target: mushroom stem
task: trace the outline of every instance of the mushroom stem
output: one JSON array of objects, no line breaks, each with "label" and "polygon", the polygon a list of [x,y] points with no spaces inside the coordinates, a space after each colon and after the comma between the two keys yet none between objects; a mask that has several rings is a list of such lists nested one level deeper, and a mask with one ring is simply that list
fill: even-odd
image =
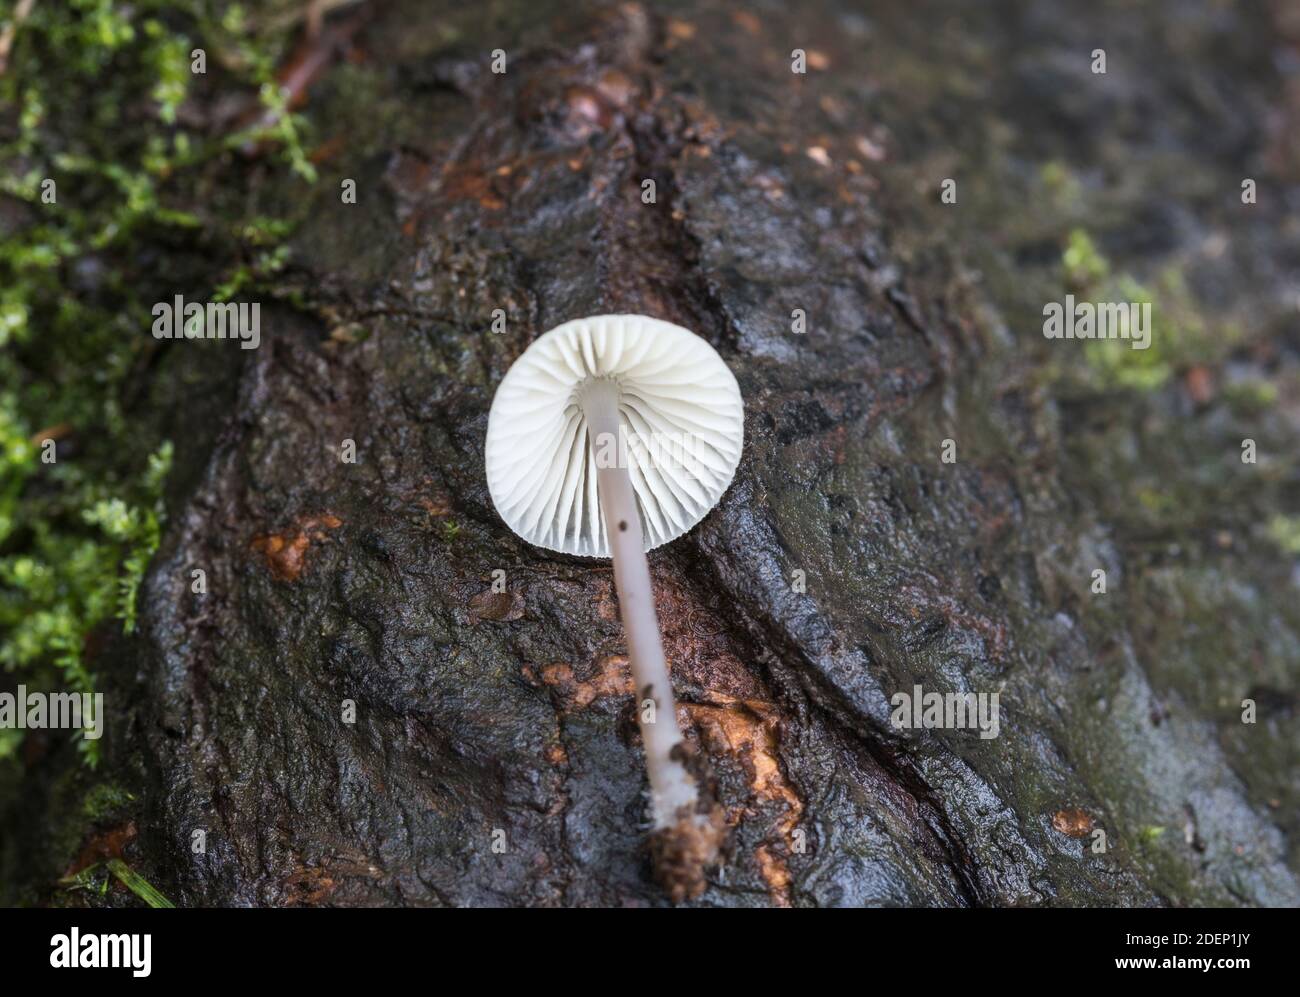
[{"label": "mushroom stem", "polygon": [[[672,827],[683,817],[693,816],[698,800],[697,785],[674,749],[682,740],[670,678],[660,635],[637,501],[621,449],[618,385],[609,379],[593,379],[584,386],[580,398],[590,432],[589,439],[596,459],[598,496],[610,541],[617,592],[628,645],[630,665],[637,692],[637,714],[644,745],[656,829]],[[653,700],[653,712],[646,710],[645,700]]]}]

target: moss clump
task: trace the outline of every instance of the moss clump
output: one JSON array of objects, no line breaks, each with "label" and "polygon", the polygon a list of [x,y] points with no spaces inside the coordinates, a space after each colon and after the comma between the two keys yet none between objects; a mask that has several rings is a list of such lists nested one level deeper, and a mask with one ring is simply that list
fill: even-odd
[{"label": "moss clump", "polygon": [[1083,210],[1085,193],[1083,185],[1079,179],[1066,163],[1060,160],[1052,160],[1043,164],[1039,171],[1038,182],[1055,212],[1062,216],[1072,216],[1080,214]]},{"label": "moss clump", "polygon": [[[170,465],[171,443],[165,443],[149,460],[148,471],[127,489],[135,501],[107,495],[107,483],[77,473],[63,476],[58,512],[78,509],[88,532],[66,525],[54,509],[35,510],[27,517],[23,508],[33,504],[33,496],[22,490],[3,496],[4,518],[10,525],[21,517],[26,524],[21,551],[0,558],[0,628],[7,634],[0,644],[0,665],[40,688],[60,683],[75,692],[93,693],[94,682],[84,651],[88,635],[115,615],[130,633],[135,627],[137,592],[146,567],[159,542],[162,482]],[[38,470],[29,448],[14,447],[6,468],[16,482],[33,476]],[[12,753],[23,733],[17,730],[0,730],[0,759]],[[99,740],[75,739],[92,767],[96,762]]]},{"label": "moss clump", "polygon": [[134,802],[135,796],[114,783],[108,782],[98,782],[86,793],[82,805],[83,813],[88,820],[94,822],[104,822],[127,811]]},{"label": "moss clump", "polygon": [[1231,407],[1236,415],[1246,418],[1254,417],[1272,408],[1279,399],[1278,385],[1258,378],[1237,383],[1231,383],[1224,386],[1222,393],[1224,399]]},{"label": "moss clump", "polygon": [[1128,273],[1116,273],[1087,231],[1076,229],[1071,231],[1061,258],[1062,277],[1068,291],[1095,301],[1149,305],[1151,313],[1150,345],[1145,349],[1135,349],[1127,339],[1098,339],[1086,341],[1084,352],[1086,366],[1080,371],[1067,371],[1067,377],[1083,376],[1095,390],[1126,389],[1148,391],[1161,387],[1177,372],[1201,364],[1216,363],[1242,341],[1240,329],[1230,325],[1210,330],[1179,266],[1170,266],[1158,273],[1151,284],[1142,283]]},{"label": "moss clump", "polygon": [[[162,487],[173,453],[156,420],[130,411],[161,346],[148,335],[152,305],[183,289],[219,301],[243,293],[283,266],[290,223],[249,206],[246,185],[220,183],[240,161],[230,151],[256,144],[300,176],[315,176],[300,141],[300,121],[288,112],[274,73],[285,35],[253,20],[241,5],[195,0],[72,0],[34,5],[15,33],[7,71],[0,78],[0,665],[34,690],[93,690],[92,636],[115,618],[129,634],[135,627],[137,591],[161,533]],[[212,128],[208,94],[245,94],[245,127]],[[13,760],[22,732],[0,729],[0,763]],[[95,764],[99,742],[76,738],[89,763]],[[214,258],[229,277],[208,287]],[[194,72],[196,51],[202,49],[206,72]]]},{"label": "moss clump", "polygon": [[1300,556],[1300,516],[1290,516],[1278,514],[1269,521],[1267,531],[1270,538],[1281,550],[1290,555]]},{"label": "moss clump", "polygon": [[1066,247],[1062,256],[1062,263],[1065,270],[1067,284],[1072,290],[1083,291],[1095,287],[1110,275],[1110,267],[1108,261],[1100,252],[1089,234],[1081,229],[1074,229],[1069,234]]}]

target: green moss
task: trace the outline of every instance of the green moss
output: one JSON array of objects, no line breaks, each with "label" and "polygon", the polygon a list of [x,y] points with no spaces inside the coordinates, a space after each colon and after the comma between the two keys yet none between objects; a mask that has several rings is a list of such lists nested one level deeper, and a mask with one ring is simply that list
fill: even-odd
[{"label": "green moss", "polygon": [[103,822],[113,819],[123,813],[134,802],[135,796],[119,786],[110,782],[102,782],[95,785],[86,793],[83,805],[83,812],[88,821]]},{"label": "green moss", "polygon": [[[230,150],[256,143],[304,178],[315,175],[303,149],[301,122],[288,112],[273,73],[284,52],[284,38],[252,24],[242,7],[203,0],[72,0],[36,4],[15,35],[8,71],[0,79],[0,635],[0,665],[30,687],[90,692],[95,684],[90,637],[112,619],[134,631],[138,591],[163,526],[162,488],[173,454],[157,423],[131,413],[129,401],[160,345],[148,335],[152,304],[182,290],[220,301],[261,287],[285,265],[291,223],[250,207],[245,185],[216,182],[232,168]],[[245,94],[254,124],[224,136],[186,125],[182,107],[208,89]],[[20,732],[0,730],[0,761],[15,759]],[[195,273],[209,275],[213,258],[228,276],[217,287],[195,287]],[[191,72],[191,52],[203,47],[208,63],[205,75]],[[76,739],[92,766],[100,742]]]},{"label": "green moss", "polygon": [[103,863],[96,863],[60,880],[60,886],[66,891],[85,891],[103,898],[107,893],[112,877],[125,886],[150,908],[174,908],[175,904],[120,858],[112,858]]},{"label": "green moss", "polygon": [[1149,305],[1151,313],[1150,343],[1146,349],[1135,349],[1130,339],[1092,339],[1084,345],[1085,368],[1063,372],[1068,378],[1084,377],[1090,388],[1101,390],[1127,389],[1150,392],[1166,383],[1177,371],[1201,364],[1214,364],[1243,341],[1241,330],[1230,324],[1211,330],[1202,317],[1202,311],[1178,266],[1172,264],[1157,274],[1154,283],[1147,286],[1128,273],[1117,273],[1088,233],[1077,228],[1070,232],[1061,262],[1063,281],[1069,291],[1097,302],[1131,303],[1140,306]]},{"label": "green moss", "polygon": [[1122,339],[1100,339],[1087,342],[1085,346],[1085,358],[1096,380],[1105,388],[1155,389],[1168,380],[1172,370],[1168,361],[1170,338],[1176,331],[1166,322],[1150,291],[1126,275],[1100,290],[1098,300],[1126,302],[1151,306],[1152,315],[1149,346],[1143,350],[1134,349],[1130,341]]},{"label": "green moss", "polygon": [[1066,164],[1059,160],[1053,160],[1043,164],[1039,172],[1039,180],[1057,210],[1063,213],[1070,213],[1078,210],[1083,200],[1083,189],[1078,179]]},{"label": "green moss", "polygon": [[1109,263],[1100,252],[1089,234],[1081,229],[1074,229],[1068,234],[1067,244],[1062,260],[1066,273],[1067,284],[1073,290],[1082,291],[1094,287],[1108,276],[1110,271]]},{"label": "green moss", "polygon": [[1150,844],[1156,842],[1164,835],[1166,828],[1158,825],[1150,825],[1139,828],[1137,833],[1139,842],[1143,844]]},{"label": "green moss", "polygon": [[[137,590],[160,537],[161,487],[171,460],[171,443],[166,443],[150,458],[147,473],[128,490],[136,501],[105,495],[106,484],[75,475],[63,503],[80,506],[80,519],[94,531],[88,535],[63,525],[61,519],[41,518],[34,509],[22,551],[0,558],[0,628],[7,634],[0,644],[0,664],[38,686],[59,684],[78,692],[93,693],[95,683],[84,653],[87,637],[108,618],[118,617],[129,634],[135,627]],[[20,493],[8,496],[6,518],[10,523],[35,502]],[[77,739],[92,767],[97,762],[98,740]],[[17,475],[33,476],[37,469],[34,457],[26,455],[31,464],[20,468]]]},{"label": "green moss", "polygon": [[1263,380],[1250,380],[1245,382],[1227,384],[1222,390],[1222,395],[1225,401],[1233,410],[1234,414],[1243,417],[1251,417],[1256,416],[1273,407],[1278,402],[1279,394],[1277,385]]},{"label": "green moss", "polygon": [[1269,521],[1268,532],[1270,539],[1285,552],[1292,555],[1300,556],[1300,516],[1290,516],[1278,514]]}]

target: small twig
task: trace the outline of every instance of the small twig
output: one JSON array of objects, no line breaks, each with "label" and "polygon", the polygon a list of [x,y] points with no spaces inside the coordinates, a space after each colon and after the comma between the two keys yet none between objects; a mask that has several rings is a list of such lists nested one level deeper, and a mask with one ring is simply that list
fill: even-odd
[{"label": "small twig", "polygon": [[[309,89],[325,71],[347,48],[358,31],[369,19],[373,12],[373,8],[363,8],[343,23],[314,35],[309,24],[305,27],[302,41],[277,72],[277,82],[285,96],[285,110],[292,111],[305,104]],[[280,121],[281,111],[254,106],[237,126],[237,132],[252,129],[259,132],[273,128]],[[243,146],[244,154],[253,154],[259,151],[261,142],[251,141]]]},{"label": "small twig", "polygon": [[306,36],[312,40],[318,39],[321,33],[325,11],[323,0],[309,0],[305,17],[305,28]]},{"label": "small twig", "polygon": [[278,15],[274,15],[258,22],[260,28],[273,32],[279,32],[295,26],[301,21],[307,21],[310,31],[310,23],[314,17],[317,21],[317,30],[312,34],[318,34],[326,15],[343,8],[354,6],[367,0],[308,0],[305,4],[293,7]]},{"label": "small twig", "polygon": [[36,0],[18,0],[11,19],[0,32],[0,76],[7,70],[8,58],[18,29],[30,14]]}]

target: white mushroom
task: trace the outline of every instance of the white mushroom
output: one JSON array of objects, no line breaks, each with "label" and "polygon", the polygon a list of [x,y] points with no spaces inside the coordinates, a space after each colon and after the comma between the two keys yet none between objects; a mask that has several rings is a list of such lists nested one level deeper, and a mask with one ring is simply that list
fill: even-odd
[{"label": "white mushroom", "polygon": [[506,374],[491,405],[486,442],[486,472],[493,503],[508,526],[531,544],[570,554],[611,558],[626,633],[650,784],[660,875],[676,898],[693,895],[703,886],[703,867],[715,859],[722,834],[715,806],[702,798],[696,777],[689,771],[658,626],[645,552],[687,532],[714,506],[732,480],[743,443],[743,404],[734,376],[711,346],[690,332],[668,322],[635,315],[609,315],[569,321],[534,341]]}]

